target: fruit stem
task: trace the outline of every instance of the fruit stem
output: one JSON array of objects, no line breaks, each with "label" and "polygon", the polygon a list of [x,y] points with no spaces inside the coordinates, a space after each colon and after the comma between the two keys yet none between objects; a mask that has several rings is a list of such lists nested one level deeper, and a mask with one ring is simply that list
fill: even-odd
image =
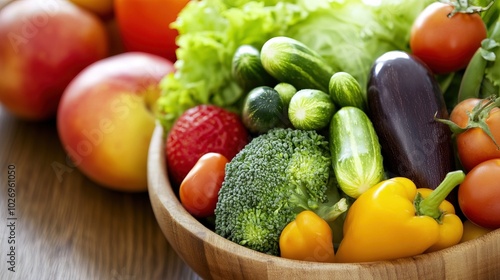
[{"label": "fruit stem", "polygon": [[495,0],[491,0],[486,7],[470,5],[468,0],[439,0],[439,2],[453,6],[455,8],[448,15],[449,18],[453,17],[456,13],[466,13],[470,14],[475,13],[479,13],[483,12],[487,10],[493,5],[494,1]]}]

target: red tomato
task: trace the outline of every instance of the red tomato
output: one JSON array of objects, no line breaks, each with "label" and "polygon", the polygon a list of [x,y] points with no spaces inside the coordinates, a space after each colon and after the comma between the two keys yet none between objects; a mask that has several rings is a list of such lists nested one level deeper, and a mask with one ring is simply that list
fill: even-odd
[{"label": "red tomato", "polygon": [[500,228],[500,182],[499,178],[500,170],[500,158],[485,161],[479,164],[468,173],[458,189],[458,199],[459,205],[464,215],[472,222],[481,227],[492,229]]},{"label": "red tomato", "polygon": [[179,193],[180,199],[182,204],[187,211],[194,216],[199,218],[208,217],[214,215],[214,212],[218,198],[218,193],[222,185],[225,174],[225,167],[228,161],[226,157],[218,153],[207,153],[200,158],[182,182],[180,186]]},{"label": "red tomato", "polygon": [[177,47],[175,40],[178,34],[177,30],[170,28],[169,25],[176,20],[178,14],[190,0],[115,0],[114,4],[116,19],[126,50],[147,52],[165,57],[174,63],[176,59],[175,51]]},{"label": "red tomato", "polygon": [[486,26],[478,13],[469,14],[458,12],[451,17],[447,17],[453,9],[451,5],[438,2],[434,2],[425,8],[417,17],[411,29],[410,42],[412,53],[426,63],[435,74],[443,74],[453,72],[465,68],[475,52],[480,46],[482,40],[486,38],[487,34]]},{"label": "red tomato", "polygon": [[[494,158],[500,158],[500,151],[490,137],[480,128],[472,128],[456,136],[458,154],[461,162],[465,170],[470,170],[479,163]],[[466,127],[470,121],[469,118],[468,112],[471,112],[476,105],[485,100],[476,98],[470,98],[461,102],[455,106],[450,115],[450,120],[461,127]],[[485,121],[492,135],[500,145],[500,108],[493,108],[489,113]]]}]

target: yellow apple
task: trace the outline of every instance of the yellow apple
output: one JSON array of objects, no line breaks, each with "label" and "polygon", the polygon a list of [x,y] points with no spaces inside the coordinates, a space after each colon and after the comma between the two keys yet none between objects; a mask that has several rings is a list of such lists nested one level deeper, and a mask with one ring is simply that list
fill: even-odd
[{"label": "yellow apple", "polygon": [[103,186],[116,190],[128,192],[136,192],[147,191],[147,155],[150,141],[155,124],[155,117],[152,111],[156,100],[160,93],[158,84],[164,76],[173,71],[173,64],[164,58],[154,55],[136,52],[127,52],[110,57],[95,63],[86,68],[69,84],[62,97],[59,105],[57,117],[57,127],[61,142],[75,166],[90,179]]}]

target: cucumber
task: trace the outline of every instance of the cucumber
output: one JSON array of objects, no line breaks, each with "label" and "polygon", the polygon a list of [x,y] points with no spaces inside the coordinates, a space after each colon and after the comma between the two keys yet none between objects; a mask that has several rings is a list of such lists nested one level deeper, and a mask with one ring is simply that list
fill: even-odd
[{"label": "cucumber", "polygon": [[340,188],[342,189],[344,193],[353,198],[357,198],[367,190],[384,179],[384,170],[380,144],[372,123],[366,114],[360,109],[352,106],[348,106],[340,109],[335,113],[330,123],[329,138],[333,169]]},{"label": "cucumber", "polygon": [[293,96],[297,91],[297,89],[292,85],[288,83],[282,82],[274,86],[274,88],[279,94],[283,100],[283,101],[287,107],[290,102],[290,101]]},{"label": "cucumber", "polygon": [[366,112],[367,104],[366,97],[358,81],[350,74],[346,72],[337,72],[331,76],[329,83],[329,93],[334,103],[340,107],[353,106],[358,108]]},{"label": "cucumber", "polygon": [[266,41],[262,47],[260,56],[263,67],[267,72],[281,82],[291,83],[298,90],[303,89],[317,89],[324,92],[328,92],[329,81],[334,72],[333,68],[316,52],[304,44],[294,39],[287,37],[280,36],[274,37]]},{"label": "cucumber", "polygon": [[288,122],[284,103],[278,92],[275,89],[268,86],[261,86],[253,89],[249,92],[244,101],[242,112],[242,121],[246,128],[251,132],[255,134],[261,134],[266,132],[272,128],[279,127],[286,127]]},{"label": "cucumber", "polygon": [[248,92],[252,89],[259,86],[273,86],[277,83],[276,79],[269,74],[264,68],[260,59],[260,51],[252,45],[243,45],[238,47],[233,56],[232,63],[232,75],[237,84],[246,92]]},{"label": "cucumber", "polygon": [[336,108],[329,95],[323,91],[312,89],[301,89],[290,100],[288,111],[288,116],[291,123],[296,129],[311,130],[319,130],[327,126],[331,120]]}]

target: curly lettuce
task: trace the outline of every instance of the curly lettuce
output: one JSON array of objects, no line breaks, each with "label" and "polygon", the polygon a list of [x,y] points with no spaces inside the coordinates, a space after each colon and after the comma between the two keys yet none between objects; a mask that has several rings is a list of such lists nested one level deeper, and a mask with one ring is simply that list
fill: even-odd
[{"label": "curly lettuce", "polygon": [[332,66],[336,71],[350,72],[362,85],[366,84],[369,71],[374,60],[383,53],[390,50],[409,50],[408,44],[410,29],[415,17],[431,0],[370,0],[291,0],[285,1],[203,0],[189,2],[171,26],[179,31],[176,68],[175,72],[165,77],[161,83],[162,93],[157,103],[159,112],[158,117],[167,132],[176,119],[187,109],[199,104],[214,104],[236,112],[240,112],[240,105],[246,93],[237,85],[231,74],[231,63],[234,52],[240,45],[249,44],[260,49],[267,40],[275,36],[288,36],[303,42],[321,54]]}]

